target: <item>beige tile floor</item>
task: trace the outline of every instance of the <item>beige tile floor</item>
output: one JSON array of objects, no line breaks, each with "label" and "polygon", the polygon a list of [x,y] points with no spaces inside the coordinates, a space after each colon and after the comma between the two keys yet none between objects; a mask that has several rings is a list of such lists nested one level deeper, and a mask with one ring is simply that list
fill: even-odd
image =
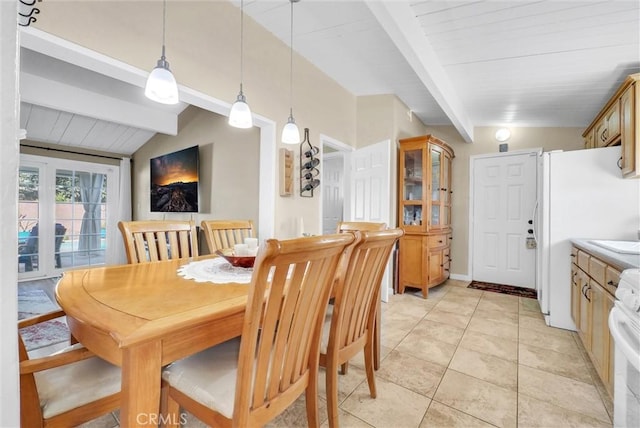
[{"label": "beige tile floor", "polygon": [[[339,395],[342,427],[525,427],[559,428],[570,427],[611,427],[612,404],[575,333],[546,326],[536,300],[468,289],[467,282],[451,280],[431,290],[426,301],[417,292],[391,296],[390,301],[382,306],[382,364],[376,374],[378,397],[373,400],[369,395],[361,357],[352,361],[347,375],[340,377]],[[274,427],[306,427],[304,402],[302,398],[269,426]],[[117,413],[85,424],[82,428],[109,428],[118,426]],[[321,386],[319,392],[320,411],[327,427],[324,375],[321,371]],[[188,428],[206,426],[190,415],[186,415]]]}]

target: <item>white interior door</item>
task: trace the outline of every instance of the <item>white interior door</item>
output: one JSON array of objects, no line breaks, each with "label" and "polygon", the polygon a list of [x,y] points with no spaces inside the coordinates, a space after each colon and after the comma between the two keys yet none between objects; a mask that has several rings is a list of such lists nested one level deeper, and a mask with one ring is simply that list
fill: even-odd
[{"label": "white interior door", "polygon": [[322,220],[323,234],[336,233],[338,223],[343,220],[344,204],[344,155],[340,152],[333,152],[323,156],[322,167],[322,189],[323,205]]},{"label": "white interior door", "polygon": [[[391,141],[387,140],[354,151],[351,157],[351,180],[350,221],[385,222],[389,227],[391,222],[390,200],[393,183],[391,179]],[[388,301],[389,290],[392,286],[391,278],[392,260],[390,260],[381,284],[381,301]]]},{"label": "white interior door", "polygon": [[528,238],[533,238],[533,219],[536,197],[536,155],[531,153],[515,153],[501,155],[477,157],[472,159],[472,226],[473,230],[472,259],[472,279],[480,281],[530,288],[535,288],[535,272],[536,254],[535,247],[527,248]]}]

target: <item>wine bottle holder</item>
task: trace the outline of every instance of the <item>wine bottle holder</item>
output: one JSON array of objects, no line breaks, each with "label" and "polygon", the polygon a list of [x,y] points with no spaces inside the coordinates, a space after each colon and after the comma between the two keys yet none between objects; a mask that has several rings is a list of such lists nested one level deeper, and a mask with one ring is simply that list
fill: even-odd
[{"label": "wine bottle holder", "polygon": [[314,189],[320,185],[319,172],[319,168],[320,160],[317,156],[320,151],[318,147],[311,144],[309,140],[309,128],[304,128],[304,139],[300,146],[300,195],[303,197],[313,197]]}]

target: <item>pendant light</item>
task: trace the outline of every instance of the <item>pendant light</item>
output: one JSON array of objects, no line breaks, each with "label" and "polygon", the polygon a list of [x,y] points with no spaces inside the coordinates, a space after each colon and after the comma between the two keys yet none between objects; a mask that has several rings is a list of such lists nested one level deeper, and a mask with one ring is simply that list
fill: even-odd
[{"label": "pendant light", "polygon": [[291,5],[290,20],[291,31],[290,50],[290,114],[286,125],[284,126],[282,134],[282,142],[286,144],[300,144],[300,133],[293,117],[292,109],[293,91],[293,4],[300,0],[290,0]]},{"label": "pendant light", "polygon": [[241,33],[240,38],[240,90],[236,100],[232,106],[231,109],[228,120],[228,124],[237,128],[250,128],[253,126],[252,121],[252,114],[243,92],[243,27],[244,14],[243,9],[243,0],[241,0],[241,4],[240,9],[241,13],[240,22],[240,29]]},{"label": "pendant light", "polygon": [[145,96],[154,101],[164,104],[177,104],[179,101],[177,84],[175,79],[169,68],[169,64],[165,56],[165,39],[166,17],[166,0],[163,0],[163,19],[162,42],[162,53],[160,58],[157,63],[157,66],[153,69],[148,77],[145,89]]}]

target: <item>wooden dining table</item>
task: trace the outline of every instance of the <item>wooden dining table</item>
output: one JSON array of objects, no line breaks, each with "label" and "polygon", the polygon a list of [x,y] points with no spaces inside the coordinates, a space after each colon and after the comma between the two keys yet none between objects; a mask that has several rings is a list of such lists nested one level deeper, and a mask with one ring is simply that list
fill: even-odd
[{"label": "wooden dining table", "polygon": [[249,284],[198,282],[179,275],[177,270],[191,259],[178,260],[83,269],[65,272],[56,287],[56,299],[66,314],[70,332],[81,343],[98,356],[122,368],[122,382],[121,427],[153,426],[158,424],[162,366],[237,336],[241,335]]}]

